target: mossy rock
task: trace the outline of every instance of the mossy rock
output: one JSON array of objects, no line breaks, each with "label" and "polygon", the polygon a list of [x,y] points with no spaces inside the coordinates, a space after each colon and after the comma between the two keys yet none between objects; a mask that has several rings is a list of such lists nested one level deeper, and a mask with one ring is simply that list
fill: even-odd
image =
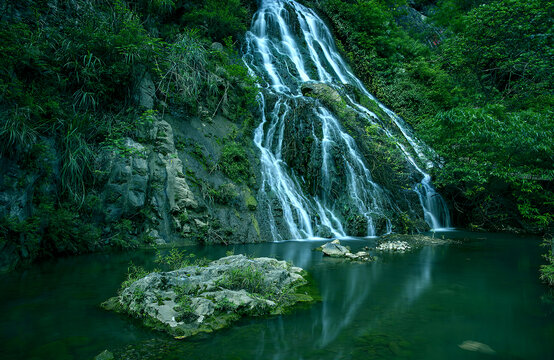
[{"label": "mossy rock", "polygon": [[207,333],[227,327],[243,316],[260,316],[286,313],[298,304],[312,304],[316,298],[312,281],[304,270],[285,262],[270,258],[258,258],[250,259],[243,255],[232,255],[212,262],[204,266],[189,266],[173,271],[162,273],[151,273],[135,281],[121,291],[119,295],[108,300],[101,305],[104,309],[128,315],[140,320],[147,327],[168,333],[179,340],[200,333]]},{"label": "mossy rock", "polygon": [[258,203],[255,197],[252,195],[250,190],[248,188],[247,191],[245,193],[245,202],[246,208],[250,211],[254,211],[257,209]]}]

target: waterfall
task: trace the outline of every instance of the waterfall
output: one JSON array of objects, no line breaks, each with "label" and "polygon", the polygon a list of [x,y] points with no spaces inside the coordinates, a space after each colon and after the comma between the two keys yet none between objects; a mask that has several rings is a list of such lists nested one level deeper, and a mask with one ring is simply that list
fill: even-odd
[{"label": "waterfall", "polygon": [[[313,98],[302,95],[301,86],[307,83],[324,83],[338,90],[346,83],[377,104],[381,111],[377,114],[363,106],[346,93],[348,108],[364,118],[368,125],[374,125],[396,144],[404,158],[421,180],[412,184],[411,190],[416,194],[427,224],[434,229],[449,226],[449,213],[444,201],[432,186],[430,176],[418,165],[418,161],[428,167],[433,165],[425,156],[426,146],[417,140],[403,120],[376,100],[353,73],[337,50],[331,33],[321,19],[311,10],[291,0],[262,0],[259,9],[254,16],[251,29],[246,35],[246,47],[243,59],[252,74],[258,77],[261,90],[258,100],[262,119],[254,134],[254,142],[259,150],[262,180],[259,196],[267,208],[267,221],[275,240],[315,238],[319,237],[374,236],[393,231],[392,220],[407,210],[396,203],[391,192],[373,180],[371,170],[360,152],[356,142],[341,125],[335,114]],[[300,132],[304,139],[295,138]]]}]

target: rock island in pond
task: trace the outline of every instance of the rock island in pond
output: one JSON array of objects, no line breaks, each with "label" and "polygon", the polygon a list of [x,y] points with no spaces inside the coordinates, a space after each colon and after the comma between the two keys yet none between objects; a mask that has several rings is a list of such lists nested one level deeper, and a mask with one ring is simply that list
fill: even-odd
[{"label": "rock island in pond", "polygon": [[280,314],[299,302],[311,302],[315,300],[308,290],[307,274],[304,270],[289,263],[271,258],[249,258],[243,255],[233,255],[213,261],[206,266],[188,266],[171,272],[155,272],[135,281],[123,289],[118,296],[111,298],[102,304],[103,308],[130,315],[143,321],[146,326],[165,331],[178,338],[184,338],[202,332],[209,332],[229,326],[233,322],[246,315],[254,316]]}]

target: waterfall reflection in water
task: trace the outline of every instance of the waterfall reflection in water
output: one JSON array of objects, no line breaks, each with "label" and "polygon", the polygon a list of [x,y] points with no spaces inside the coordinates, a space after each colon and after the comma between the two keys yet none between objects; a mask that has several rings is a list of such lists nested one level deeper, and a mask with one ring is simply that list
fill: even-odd
[{"label": "waterfall reflection in water", "polygon": [[[398,273],[394,275],[396,282],[392,294],[390,285],[391,275],[391,267],[387,266],[387,259],[394,261],[394,255],[383,255],[385,261],[366,264],[347,263],[333,258],[320,258],[311,251],[299,251],[298,241],[272,244],[270,253],[274,253],[279,257],[286,258],[305,268],[314,270],[315,278],[323,301],[307,311],[289,315],[297,317],[296,321],[290,322],[282,318],[266,323],[258,335],[260,345],[256,350],[256,359],[302,359],[308,346],[311,353],[326,349],[326,359],[343,359],[347,350],[336,345],[337,354],[332,356],[327,351],[334,348],[335,342],[341,342],[345,336],[352,339],[377,327],[383,319],[398,317],[410,309],[412,304],[418,300],[432,284],[433,265],[440,255],[436,248],[427,247],[410,256],[418,265],[413,273]],[[294,336],[299,332],[306,333],[305,328],[300,331],[296,328],[300,322],[311,329],[309,339],[303,336]],[[387,299],[383,299],[380,294],[384,291],[390,295]],[[356,240],[350,243],[353,247],[360,246]],[[309,344],[303,344],[304,341],[309,341]],[[380,309],[376,313],[373,309]]]}]

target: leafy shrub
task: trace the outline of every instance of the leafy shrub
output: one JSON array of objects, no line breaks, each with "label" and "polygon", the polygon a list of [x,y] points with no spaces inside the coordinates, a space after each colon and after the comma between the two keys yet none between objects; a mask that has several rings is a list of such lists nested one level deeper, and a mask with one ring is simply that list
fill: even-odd
[{"label": "leafy shrub", "polygon": [[473,220],[478,221],[481,225],[492,226],[500,220],[514,222],[519,216],[541,228],[547,228],[554,218],[553,190],[550,185],[554,178],[552,155],[554,148],[554,127],[550,119],[553,114],[545,115],[531,111],[515,112],[507,112],[504,107],[491,106],[480,109],[470,108],[457,108],[428,119],[420,125],[419,130],[426,140],[434,142],[434,147],[442,164],[442,168],[435,170],[438,184],[444,187],[458,187],[468,203],[458,203],[459,207],[482,209]]},{"label": "leafy shrub", "polygon": [[236,183],[247,183],[251,174],[250,166],[244,146],[235,142],[231,142],[223,147],[219,164],[224,174]]},{"label": "leafy shrub", "polygon": [[148,274],[148,273],[143,267],[135,265],[132,261],[131,261],[127,269],[127,273],[125,281],[123,281],[121,285],[121,289],[124,289],[131,285],[134,282],[142,278]]},{"label": "leafy shrub", "polygon": [[189,253],[185,250],[180,250],[176,248],[172,248],[168,254],[164,255],[158,250],[155,262],[163,266],[169,270],[176,270],[185,267],[194,265],[199,266],[205,266],[210,261],[205,258],[197,258],[194,253]]},{"label": "leafy shrub", "polygon": [[190,26],[201,28],[204,34],[213,40],[222,42],[227,36],[233,36],[235,39],[242,35],[247,30],[246,26],[249,24],[252,14],[249,8],[239,0],[229,0],[225,1],[215,0],[204,0],[202,1],[192,1],[190,6],[192,7],[191,11],[183,14],[183,21]]}]

